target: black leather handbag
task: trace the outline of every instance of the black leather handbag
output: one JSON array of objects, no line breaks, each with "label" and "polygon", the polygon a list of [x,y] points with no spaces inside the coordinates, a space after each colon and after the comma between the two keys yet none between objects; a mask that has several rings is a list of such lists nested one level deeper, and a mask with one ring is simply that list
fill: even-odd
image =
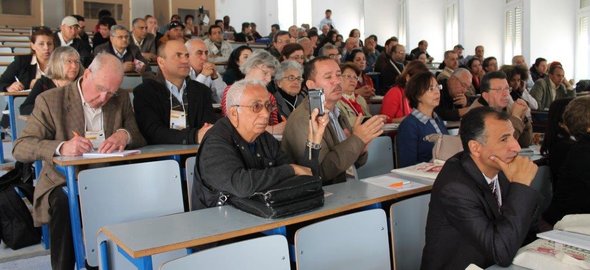
[{"label": "black leather handbag", "polygon": [[260,192],[256,192],[247,198],[240,198],[236,196],[226,195],[230,204],[243,211],[265,218],[279,218],[288,216],[321,207],[324,203],[324,192],[322,188],[322,182],[318,177],[310,176],[294,176],[283,181],[265,191]]}]

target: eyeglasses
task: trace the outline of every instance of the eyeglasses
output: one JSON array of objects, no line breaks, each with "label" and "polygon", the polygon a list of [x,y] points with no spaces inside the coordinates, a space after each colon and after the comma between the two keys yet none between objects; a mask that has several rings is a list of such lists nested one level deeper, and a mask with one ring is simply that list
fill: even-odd
[{"label": "eyeglasses", "polygon": [[264,76],[271,76],[273,75],[273,71],[272,71],[267,68],[266,69],[261,66],[254,66],[257,68],[262,71]]},{"label": "eyeglasses", "polygon": [[261,112],[263,108],[267,108],[266,109],[269,113],[277,109],[277,106],[274,105],[269,102],[263,103],[256,102],[251,105],[233,105],[236,107],[247,107],[251,108],[252,112],[257,113]]},{"label": "eyeglasses", "polygon": [[508,87],[504,87],[506,88],[490,88],[490,90],[492,90],[502,92],[510,92],[510,88]]},{"label": "eyeglasses", "polygon": [[428,91],[438,91],[442,90],[442,85],[431,85],[430,87],[429,85]]},{"label": "eyeglasses", "polygon": [[120,36],[113,36],[116,38],[121,40],[125,40],[129,39],[129,35],[122,35]]},{"label": "eyeglasses", "polygon": [[328,57],[332,59],[337,59],[341,58],[341,54],[329,54]]},{"label": "eyeglasses", "polygon": [[290,75],[286,77],[283,77],[283,79],[285,79],[289,81],[303,81],[303,78],[300,76],[296,76]]},{"label": "eyeglasses", "polygon": [[359,77],[355,75],[344,75],[343,73],[342,77],[345,78],[349,80],[358,81],[359,79]]}]

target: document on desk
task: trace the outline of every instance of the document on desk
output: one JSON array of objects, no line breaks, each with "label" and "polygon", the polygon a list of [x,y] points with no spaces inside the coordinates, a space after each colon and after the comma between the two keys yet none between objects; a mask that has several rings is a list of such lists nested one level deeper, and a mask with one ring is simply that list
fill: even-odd
[{"label": "document on desk", "polygon": [[558,230],[549,231],[537,234],[537,237],[549,240],[571,246],[579,248],[590,251],[590,235],[588,235],[577,233]]},{"label": "document on desk", "polygon": [[361,181],[389,189],[399,191],[406,191],[425,186],[424,184],[419,183],[406,180],[387,174],[382,175],[361,179]]},{"label": "document on desk", "polygon": [[96,151],[85,153],[83,153],[83,157],[88,158],[95,158],[114,157],[123,157],[135,154],[137,154],[141,153],[141,150],[131,150],[117,151],[109,153],[100,153]]},{"label": "document on desk", "polygon": [[438,174],[442,169],[444,163],[437,162],[431,163],[433,162],[424,162],[415,165],[397,169],[391,171],[397,173],[404,175],[418,177],[422,179],[433,181],[435,180]]}]

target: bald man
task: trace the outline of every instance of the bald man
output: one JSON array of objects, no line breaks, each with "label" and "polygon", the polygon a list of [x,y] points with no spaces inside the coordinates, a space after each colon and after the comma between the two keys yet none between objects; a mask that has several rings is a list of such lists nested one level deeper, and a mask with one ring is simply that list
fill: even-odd
[{"label": "bald man", "polygon": [[215,64],[208,61],[208,56],[209,52],[205,42],[197,37],[186,42],[185,45],[189,53],[189,58],[190,70],[189,75],[191,79],[203,84],[211,90],[212,96],[212,100],[217,103],[220,103],[220,97],[222,96],[223,92],[227,85],[217,71]]}]

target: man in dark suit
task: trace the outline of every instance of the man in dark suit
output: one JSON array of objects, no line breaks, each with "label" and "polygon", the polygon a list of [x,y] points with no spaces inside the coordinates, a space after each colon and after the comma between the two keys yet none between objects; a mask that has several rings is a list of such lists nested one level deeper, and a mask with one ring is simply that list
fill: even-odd
[{"label": "man in dark suit", "polygon": [[203,84],[188,78],[190,68],[188,51],[183,42],[178,40],[170,40],[159,47],[157,62],[160,70],[155,79],[147,79],[134,89],[134,106],[137,122],[142,133],[150,144],[194,144],[199,143],[205,133],[216,120],[212,107],[211,90]]},{"label": "man in dark suit", "polygon": [[460,135],[464,151],[447,160],[433,186],[426,228],[426,244],[424,248],[421,269],[464,269],[472,263],[484,268],[497,264],[501,266],[509,266],[528,233],[540,200],[539,193],[530,186],[538,167],[526,157],[518,156],[521,147],[513,136],[514,129],[507,114],[488,107],[480,107],[471,110],[462,117]]},{"label": "man in dark suit", "polygon": [[405,46],[398,44],[391,48],[391,53],[390,57],[384,66],[379,77],[380,85],[380,92],[377,94],[385,95],[390,88],[394,85],[397,80],[397,77],[403,72],[405,59],[406,56],[405,51]]},{"label": "man in dark suit", "polygon": [[123,25],[113,25],[110,30],[110,41],[95,47],[94,52],[95,55],[102,52],[106,52],[115,56],[123,63],[124,71],[127,72],[136,72],[141,73],[146,70],[149,70],[149,62],[142,55],[139,48],[130,42],[130,33]]},{"label": "man in dark suit", "polygon": [[36,104],[24,130],[15,143],[13,153],[16,160],[23,162],[32,162],[36,160],[42,160],[47,164],[43,167],[39,181],[35,189],[33,205],[33,216],[36,226],[49,222],[51,259],[52,269],[73,269],[75,261],[69,212],[68,200],[61,187],[65,185],[64,175],[58,172],[52,164],[53,156],[79,156],[96,148],[101,152],[109,152],[142,146],[146,143],[138,129],[128,95],[116,95],[123,78],[123,69],[121,63],[113,55],[99,54],[84,73],[82,78],[70,84],[44,92],[36,98]]},{"label": "man in dark suit", "polygon": [[131,38],[133,42],[140,50],[143,57],[149,61],[155,61],[156,57],[156,41],[155,36],[147,31],[147,26],[146,21],[142,18],[137,18],[132,21],[133,30],[132,28]]},{"label": "man in dark suit", "polygon": [[80,28],[78,20],[72,16],[66,16],[62,21],[60,26],[60,30],[54,34],[54,47],[65,46],[70,46],[77,50],[80,55],[80,59],[84,67],[89,67],[88,66],[92,60],[91,48],[79,38],[77,38],[77,30]]}]

